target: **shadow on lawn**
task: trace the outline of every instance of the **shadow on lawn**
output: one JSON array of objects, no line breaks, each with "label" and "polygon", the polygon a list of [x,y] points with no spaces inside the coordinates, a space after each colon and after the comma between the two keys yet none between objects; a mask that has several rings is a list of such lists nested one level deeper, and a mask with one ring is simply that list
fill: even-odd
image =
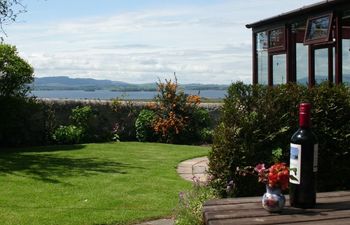
[{"label": "shadow on lawn", "polygon": [[64,151],[70,151],[81,150],[85,148],[87,146],[79,144],[74,144],[76,145],[54,145],[50,146],[30,147],[25,147],[5,148],[0,148],[0,154],[4,153],[5,154],[17,153],[32,152],[45,152]]},{"label": "shadow on lawn", "polygon": [[123,163],[97,158],[88,158],[68,156],[64,156],[52,153],[51,152],[56,151],[77,150],[83,148],[84,146],[75,145],[77,146],[64,146],[56,147],[36,148],[23,151],[19,151],[4,153],[0,153],[0,175],[13,174],[13,175],[29,177],[45,182],[56,183],[64,183],[63,178],[78,176],[83,176],[87,177],[103,173],[116,174],[126,174],[128,169],[142,169],[144,168],[131,166],[130,164]]}]

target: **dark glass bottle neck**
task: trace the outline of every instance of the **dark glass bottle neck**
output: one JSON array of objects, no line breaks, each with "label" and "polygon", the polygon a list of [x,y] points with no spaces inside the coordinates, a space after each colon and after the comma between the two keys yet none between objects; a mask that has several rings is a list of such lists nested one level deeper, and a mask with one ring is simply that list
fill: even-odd
[{"label": "dark glass bottle neck", "polygon": [[299,126],[303,128],[311,128],[311,121],[310,114],[308,113],[302,113],[302,111],[299,115]]}]

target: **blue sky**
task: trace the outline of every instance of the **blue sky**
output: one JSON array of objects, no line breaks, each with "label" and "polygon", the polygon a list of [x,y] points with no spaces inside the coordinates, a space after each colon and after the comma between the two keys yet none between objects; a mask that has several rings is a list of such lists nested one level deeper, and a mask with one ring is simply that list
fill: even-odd
[{"label": "blue sky", "polygon": [[21,0],[27,7],[28,13],[20,15],[17,22],[5,26],[6,33],[5,42],[17,46],[20,55],[33,65],[36,77],[51,76],[65,76],[115,80],[133,83],[155,82],[159,79],[170,78],[175,71],[180,83],[210,83],[227,84],[240,80],[247,83],[251,83],[251,30],[245,29],[245,24],[253,22],[317,2],[318,0],[181,0]]}]

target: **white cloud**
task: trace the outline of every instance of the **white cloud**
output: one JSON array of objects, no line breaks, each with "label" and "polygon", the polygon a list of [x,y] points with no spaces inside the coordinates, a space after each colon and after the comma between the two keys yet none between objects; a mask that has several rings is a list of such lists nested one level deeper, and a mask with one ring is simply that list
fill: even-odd
[{"label": "white cloud", "polygon": [[176,72],[180,83],[191,83],[195,82],[210,83],[228,83],[238,80],[250,82],[251,78],[251,31],[245,28],[245,24],[265,17],[259,7],[277,4],[275,0],[261,1],[246,0],[243,5],[233,1],[225,1],[214,6],[187,7],[172,9],[161,9],[127,12],[112,16],[105,16],[53,23],[27,24],[15,24],[8,29],[8,42],[17,46],[20,52],[34,67],[37,76],[68,75],[74,77],[89,77],[99,79],[109,79],[136,83],[147,82],[155,82],[158,78],[171,77]]}]

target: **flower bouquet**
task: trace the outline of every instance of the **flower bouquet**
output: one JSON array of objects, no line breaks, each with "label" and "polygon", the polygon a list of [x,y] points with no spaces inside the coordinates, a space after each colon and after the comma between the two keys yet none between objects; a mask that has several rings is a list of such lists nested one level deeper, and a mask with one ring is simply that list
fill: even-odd
[{"label": "flower bouquet", "polygon": [[254,168],[253,173],[257,175],[258,177],[258,181],[264,183],[270,187],[271,188],[278,188],[282,190],[284,190],[288,189],[289,181],[289,169],[286,165],[285,163],[275,163],[269,168],[265,168],[265,164],[259,164]]},{"label": "flower bouquet", "polygon": [[275,163],[267,169],[264,164],[259,164],[254,167],[245,167],[243,170],[239,169],[238,170],[239,173],[244,176],[248,174],[257,176],[259,182],[266,184],[266,192],[263,196],[262,201],[262,207],[271,212],[277,212],[282,210],[285,204],[285,198],[281,191],[288,189],[290,175],[289,174],[289,169],[285,163]]}]

